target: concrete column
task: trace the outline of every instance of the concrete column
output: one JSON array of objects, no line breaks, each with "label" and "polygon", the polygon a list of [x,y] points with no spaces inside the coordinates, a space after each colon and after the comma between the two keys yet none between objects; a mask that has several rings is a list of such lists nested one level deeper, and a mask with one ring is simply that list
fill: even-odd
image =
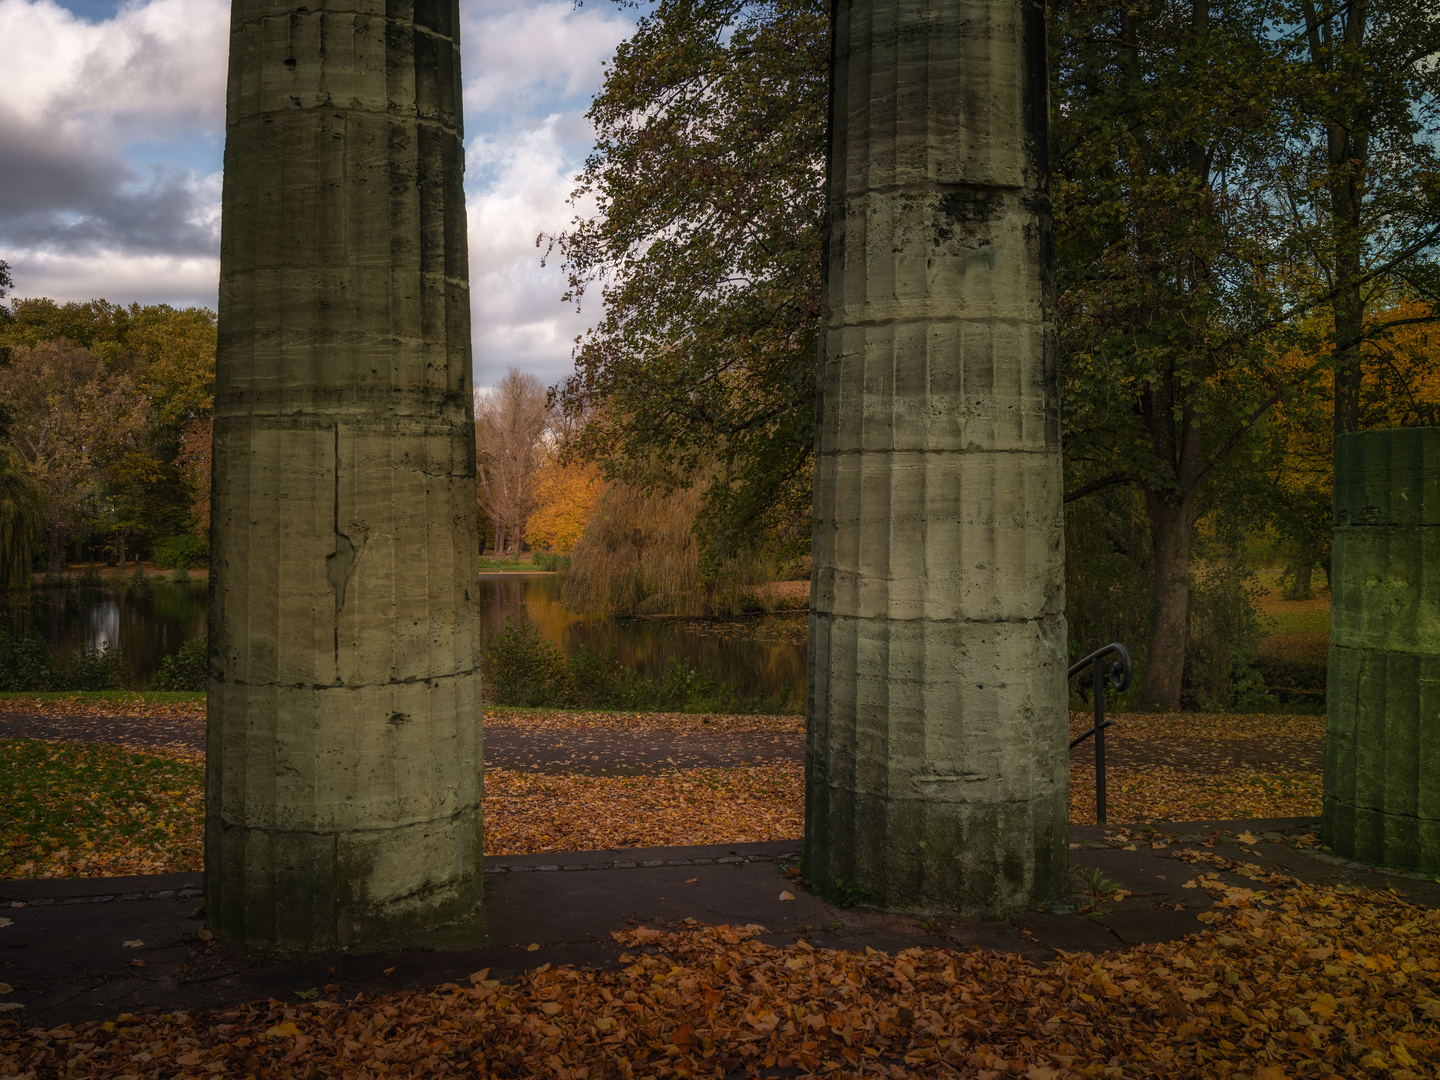
[{"label": "concrete column", "polygon": [[473,587],[478,566],[457,0],[314,0],[307,8],[269,0],[233,0],[228,96],[214,449],[206,859],[206,918],[219,938],[252,948],[294,951],[394,946],[471,915],[481,902],[481,729]]},{"label": "concrete column", "polygon": [[834,25],[832,115],[815,489],[807,763],[806,876],[826,895],[850,896],[895,912],[999,913],[1047,901],[1066,891],[1068,775],[1061,465],[1049,198],[1043,6],[1024,0],[838,0]]},{"label": "concrete column", "polygon": [[1335,449],[1334,516],[1331,581],[1331,649],[1329,654],[1322,832],[1326,843],[1339,855],[1405,869],[1440,872],[1440,427],[1358,432],[1337,437]]}]

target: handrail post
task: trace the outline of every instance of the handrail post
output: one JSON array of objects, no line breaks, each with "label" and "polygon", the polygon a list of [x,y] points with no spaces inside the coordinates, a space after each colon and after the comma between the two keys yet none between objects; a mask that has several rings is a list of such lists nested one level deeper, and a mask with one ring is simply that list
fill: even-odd
[{"label": "handrail post", "polygon": [[1103,827],[1106,822],[1106,780],[1104,726],[1104,686],[1105,682],[1102,659],[1098,654],[1092,662],[1092,676],[1095,735],[1096,799],[1097,823]]}]

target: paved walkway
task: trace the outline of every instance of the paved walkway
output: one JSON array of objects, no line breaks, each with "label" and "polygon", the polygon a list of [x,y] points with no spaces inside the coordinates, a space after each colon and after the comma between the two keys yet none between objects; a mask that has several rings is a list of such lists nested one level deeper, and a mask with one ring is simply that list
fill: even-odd
[{"label": "paved walkway", "polygon": [[[1209,852],[1283,870],[1307,881],[1393,887],[1419,904],[1440,908],[1440,885],[1345,864],[1288,842],[1316,825],[1311,819],[1167,824],[1168,846],[1137,845],[1137,851],[1088,846],[1103,839],[1097,826],[1073,828],[1072,872],[1079,890],[1086,874],[1096,870],[1132,894],[1087,915],[1068,907],[1022,914],[1008,921],[927,921],[833,906],[810,894],[783,874],[798,852],[798,842],[555,854],[487,859],[486,912],[466,941],[451,941],[446,950],[367,954],[347,953],[294,961],[257,961],[202,939],[200,874],[0,883],[0,979],[15,988],[5,1001],[24,1005],[24,1022],[46,1026],[140,1011],[215,1008],[270,996],[287,999],[316,987],[339,993],[433,986],[487,967],[500,979],[547,962],[596,967],[617,965],[620,951],[609,932],[639,923],[662,924],[692,918],[711,923],[764,924],[777,945],[803,937],[820,948],[893,950],[913,946],[1010,950],[1043,959],[1059,950],[1100,952],[1180,937],[1202,929],[1196,914],[1213,903],[1207,891],[1182,887],[1199,869],[1176,855],[1206,837],[1221,840]],[[1261,838],[1253,845],[1237,843],[1233,837],[1246,831]],[[1217,875],[1238,885],[1254,886],[1247,878]]]},{"label": "paved walkway", "polygon": [[[696,767],[719,767],[787,761],[804,762],[804,735],[795,731],[672,731],[590,723],[572,728],[532,727],[501,720],[485,726],[485,762],[499,767],[556,773],[572,772],[630,774]],[[1122,723],[1107,730],[1107,764],[1110,769],[1133,770],[1152,765],[1171,767],[1206,776],[1228,776],[1240,766],[1261,771],[1320,773],[1323,762],[1323,740],[1210,737],[1201,729],[1186,738],[1156,739],[1128,735]],[[57,716],[19,711],[0,711],[0,737],[103,742],[145,747],[204,750],[204,719],[195,715],[146,716],[94,714]],[[1094,740],[1088,740],[1072,752],[1073,762],[1093,765]]]}]

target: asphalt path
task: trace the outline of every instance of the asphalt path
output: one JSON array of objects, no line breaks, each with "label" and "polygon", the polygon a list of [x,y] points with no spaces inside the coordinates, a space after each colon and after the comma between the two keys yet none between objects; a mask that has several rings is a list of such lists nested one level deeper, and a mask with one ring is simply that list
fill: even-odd
[{"label": "asphalt path", "polygon": [[[500,722],[486,725],[484,758],[488,765],[537,772],[635,775],[698,767],[723,767],[804,761],[804,736],[797,732],[681,731],[589,723],[571,729]],[[1170,739],[1144,739],[1126,735],[1122,720],[1106,732],[1107,771],[1166,766],[1204,776],[1227,776],[1242,768],[1264,772],[1319,773],[1323,765],[1323,740],[1209,737],[1200,725],[1192,736]],[[18,712],[0,713],[0,737],[113,743],[141,747],[205,750],[204,718],[184,715],[156,716],[81,714],[60,716]],[[1072,761],[1083,766],[1094,764],[1093,738],[1072,751]]]}]

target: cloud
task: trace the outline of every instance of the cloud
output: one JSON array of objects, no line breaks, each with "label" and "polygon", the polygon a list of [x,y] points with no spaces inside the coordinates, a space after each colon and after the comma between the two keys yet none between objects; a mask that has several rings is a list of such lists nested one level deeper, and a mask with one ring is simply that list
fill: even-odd
[{"label": "cloud", "polygon": [[588,97],[601,83],[603,63],[634,26],[616,9],[603,5],[579,8],[570,0],[553,0],[536,4],[517,4],[503,0],[462,4],[462,44],[465,72],[465,104],[468,112],[494,118],[524,112],[537,106],[564,103],[581,96]]},{"label": "cloud", "polygon": [[[122,7],[112,19],[88,22],[49,0],[0,0],[0,70],[6,71],[6,90],[0,109],[0,238],[22,293],[39,294],[45,282],[59,298],[124,295],[123,283],[174,279],[171,274],[154,275],[153,264],[213,265],[218,246],[218,177],[163,161],[143,162],[126,149],[139,142],[169,142],[217,134],[222,129],[228,11],[224,0],[156,0]],[[120,269],[133,256],[147,272],[136,276]],[[213,305],[216,273],[201,294]],[[171,299],[151,292],[125,296],[129,299]],[[56,275],[61,265],[75,272],[71,279]],[[82,292],[85,283],[102,285],[100,292]]]},{"label": "cloud", "polygon": [[[126,0],[110,18],[83,19],[53,0],[0,0],[0,70],[6,73],[0,104],[0,257],[10,261],[19,295],[215,304],[218,278],[219,159],[224,120],[229,0]],[[571,339],[594,321],[595,310],[578,315],[560,299],[566,285],[557,260],[542,269],[534,238],[564,229],[577,211],[566,202],[592,140],[584,112],[603,77],[602,63],[633,27],[627,12],[605,3],[579,7],[570,0],[461,0],[467,132],[467,179],[476,382],[489,386],[514,364],[553,384],[569,372]]]},{"label": "cloud", "polygon": [[552,234],[566,228],[574,216],[594,212],[590,203],[573,206],[568,202],[580,162],[567,151],[562,135],[572,118],[556,113],[525,132],[471,140],[466,165],[491,176],[488,184],[470,195],[467,208],[470,238],[472,319],[474,327],[476,381],[481,387],[495,384],[510,365],[523,368],[551,385],[571,370],[570,351],[573,338],[594,321],[595,310],[576,314],[573,305],[563,304],[566,279],[556,256],[539,265],[544,248],[535,243],[541,232]]}]

